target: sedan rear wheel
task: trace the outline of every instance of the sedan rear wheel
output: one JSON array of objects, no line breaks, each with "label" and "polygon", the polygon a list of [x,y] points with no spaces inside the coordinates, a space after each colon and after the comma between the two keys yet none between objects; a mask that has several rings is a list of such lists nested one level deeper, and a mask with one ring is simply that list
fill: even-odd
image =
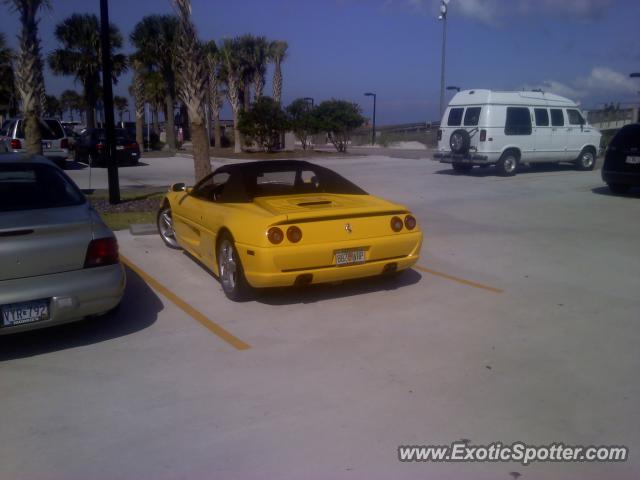
[{"label": "sedan rear wheel", "polygon": [[240,301],[247,298],[250,290],[250,288],[245,278],[243,269],[233,241],[226,234],[220,241],[217,254],[219,278],[223,289],[227,297],[233,301]]},{"label": "sedan rear wheel", "polygon": [[159,210],[157,217],[157,225],[158,231],[164,243],[169,247],[175,249],[179,249],[180,247],[178,243],[173,225],[172,213],[170,207],[166,206]]}]

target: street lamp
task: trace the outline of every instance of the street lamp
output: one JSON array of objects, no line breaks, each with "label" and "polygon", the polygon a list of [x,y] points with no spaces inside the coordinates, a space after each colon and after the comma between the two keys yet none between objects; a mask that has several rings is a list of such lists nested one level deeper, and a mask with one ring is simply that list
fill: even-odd
[{"label": "street lamp", "polygon": [[368,96],[372,96],[373,98],[373,119],[372,138],[372,146],[375,145],[376,131],[376,101],[377,97],[376,93],[368,92],[363,95]]},{"label": "street lamp", "polygon": [[443,38],[442,43],[441,66],[441,77],[440,100],[440,118],[442,115],[444,110],[445,90],[445,64],[446,42],[446,35],[447,19],[448,5],[450,0],[441,0],[440,9],[440,13],[438,17],[443,23]]},{"label": "street lamp", "polygon": [[447,85],[446,90],[451,91],[456,90],[454,91],[460,92],[461,88],[456,86],[448,86]]}]

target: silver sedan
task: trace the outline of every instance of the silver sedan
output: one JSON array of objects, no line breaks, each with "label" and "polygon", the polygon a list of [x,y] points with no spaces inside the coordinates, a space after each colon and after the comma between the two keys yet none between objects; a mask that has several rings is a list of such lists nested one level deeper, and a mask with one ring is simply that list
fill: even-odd
[{"label": "silver sedan", "polygon": [[9,154],[0,157],[0,335],[75,321],[88,316],[106,313],[119,305],[124,292],[125,278],[123,267],[119,262],[116,238],[71,179],[50,161],[42,157],[27,157]]}]

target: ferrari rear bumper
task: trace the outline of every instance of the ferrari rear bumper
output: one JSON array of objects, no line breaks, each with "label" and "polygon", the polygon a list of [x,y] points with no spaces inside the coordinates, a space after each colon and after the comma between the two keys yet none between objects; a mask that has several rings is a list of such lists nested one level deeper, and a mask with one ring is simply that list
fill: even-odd
[{"label": "ferrari rear bumper", "polygon": [[[319,245],[301,245],[265,248],[257,248],[237,243],[237,248],[240,255],[246,278],[250,285],[257,288],[267,287],[290,286],[298,284],[311,284],[332,282],[380,275],[409,268],[418,261],[422,240],[422,232],[413,232],[400,235],[393,235],[371,239],[364,242],[360,240]],[[346,250],[364,250],[365,256],[364,263],[336,266],[336,252]]]}]

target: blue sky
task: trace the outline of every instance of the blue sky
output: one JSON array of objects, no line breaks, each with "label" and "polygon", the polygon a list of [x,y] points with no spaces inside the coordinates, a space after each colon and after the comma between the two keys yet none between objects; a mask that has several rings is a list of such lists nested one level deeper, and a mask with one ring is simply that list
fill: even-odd
[{"label": "blue sky", "polygon": [[[192,0],[194,20],[203,41],[248,33],[286,40],[290,45],[289,56],[284,65],[284,103],[302,96],[314,97],[317,102],[334,97],[359,102],[366,116],[371,116],[371,100],[362,95],[366,90],[378,93],[378,124],[435,120],[438,116],[442,24],[436,19],[440,0]],[[640,0],[449,0],[446,84],[464,87],[506,89],[541,88],[580,100],[586,109],[605,102],[640,102],[640,80],[627,78],[630,72],[640,71],[640,42],[638,36]],[[110,18],[127,38],[136,22],[147,14],[173,12],[169,0],[110,0]],[[99,0],[51,0],[52,9],[42,15],[40,26],[45,54],[57,47],[53,32],[56,24],[72,13],[99,12]],[[11,45],[16,46],[17,16],[4,10],[0,18],[0,30],[8,34]],[[49,93],[58,94],[64,89],[73,87],[73,78],[57,77],[47,73],[46,82]],[[115,88],[115,94],[125,95],[131,76],[126,74]],[[127,41],[125,51],[132,51]],[[271,88],[269,78],[266,93]]]}]

